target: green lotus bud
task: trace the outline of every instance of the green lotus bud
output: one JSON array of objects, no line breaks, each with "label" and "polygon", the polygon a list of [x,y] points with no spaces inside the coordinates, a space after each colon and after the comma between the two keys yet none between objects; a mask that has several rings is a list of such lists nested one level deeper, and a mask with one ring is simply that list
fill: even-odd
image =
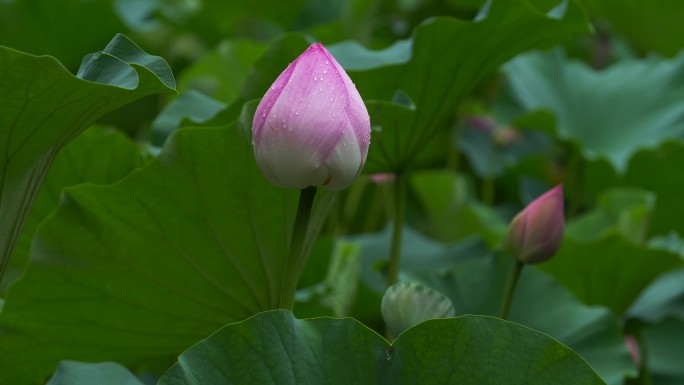
[{"label": "green lotus bud", "polygon": [[455,309],[450,299],[443,294],[422,284],[415,282],[399,282],[389,287],[384,294],[381,305],[381,310],[384,320],[393,336],[397,336],[405,330],[419,323],[430,319],[439,318],[446,318],[455,316]]}]

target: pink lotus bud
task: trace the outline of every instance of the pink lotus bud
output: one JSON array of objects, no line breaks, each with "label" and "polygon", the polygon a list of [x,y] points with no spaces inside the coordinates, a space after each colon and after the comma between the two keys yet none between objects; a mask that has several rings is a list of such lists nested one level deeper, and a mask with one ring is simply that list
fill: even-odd
[{"label": "pink lotus bud", "polygon": [[349,186],[361,172],[366,159],[370,138],[370,119],[362,99],[351,80],[339,64],[320,43],[314,43],[286,68],[265,94],[255,112],[252,130],[256,162],[264,176],[273,184],[281,187],[302,189],[311,186],[322,185],[331,190],[340,190]]},{"label": "pink lotus bud", "polygon": [[507,237],[507,245],[512,254],[522,263],[538,263],[550,259],[556,252],[562,242],[564,226],[564,215],[563,210],[564,206],[562,185],[559,185],[536,199],[532,202],[511,221]]}]

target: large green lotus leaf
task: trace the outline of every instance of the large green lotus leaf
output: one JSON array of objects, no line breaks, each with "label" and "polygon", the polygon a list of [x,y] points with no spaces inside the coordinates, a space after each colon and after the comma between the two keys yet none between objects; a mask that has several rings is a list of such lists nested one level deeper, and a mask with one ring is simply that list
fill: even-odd
[{"label": "large green lotus leaf", "polygon": [[544,108],[551,110],[556,116],[558,136],[578,141],[587,160],[607,159],[619,173],[625,173],[630,157],[639,149],[656,147],[668,139],[684,134],[684,106],[681,102],[684,96],[684,54],[668,60],[655,56],[650,56],[643,59],[628,59],[622,60],[599,72],[582,63],[566,59],[561,50],[546,53],[534,52],[519,56],[504,67],[513,94],[522,106],[529,110]]},{"label": "large green lotus leaf", "polygon": [[50,0],[13,0],[0,2],[0,44],[33,54],[54,56],[70,70],[74,70],[78,68],[84,53],[96,51],[117,32],[125,31],[125,27],[116,14],[111,0],[92,1],[86,0],[66,0],[57,2]]},{"label": "large green lotus leaf", "polygon": [[88,384],[95,385],[143,385],[143,383],[139,380],[124,367],[118,364],[110,362],[96,363],[87,363],[68,361],[62,361],[57,370],[50,380],[46,385],[84,385]]},{"label": "large green lotus leaf", "polygon": [[[624,343],[616,318],[608,309],[601,307],[590,307],[577,300],[570,292],[547,275],[532,267],[528,267],[523,270],[513,301],[510,313],[510,320],[546,333],[574,350],[589,362],[609,385],[622,385],[624,376],[634,376],[636,371],[629,357],[629,353]],[[450,268],[437,271],[426,266],[421,269],[408,272],[408,279],[416,279],[449,296],[456,309],[456,314],[473,314],[498,315],[503,297],[504,290],[513,261],[510,256],[503,254],[485,253],[455,260]]]},{"label": "large green lotus leaf", "polygon": [[86,56],[77,78],[65,70],[63,66],[52,57],[37,57],[0,46],[0,72],[4,91],[0,93],[0,160],[0,218],[0,246],[0,279],[44,177],[58,150],[70,141],[103,114],[147,95],[163,92],[174,92],[175,84],[170,69],[160,57],[148,55],[124,36],[118,34],[103,51]]},{"label": "large green lotus leaf", "polygon": [[684,10],[684,3],[678,0],[641,1],[637,0],[583,0],[593,16],[607,19],[615,31],[625,36],[633,46],[643,53],[647,53],[651,51],[657,51],[669,56],[675,56],[684,46],[684,37],[680,32]]},{"label": "large green lotus leaf", "polygon": [[660,275],[684,264],[680,256],[668,251],[655,249],[632,242],[616,232],[610,232],[597,239],[590,241],[577,240],[571,237],[565,237],[557,254],[539,268],[550,274],[570,290],[580,299],[587,304],[608,306],[616,315],[622,315],[650,283]]},{"label": "large green lotus leaf", "polygon": [[95,126],[88,129],[67,145],[58,153],[45,179],[24,226],[21,236],[12,255],[7,273],[2,283],[3,291],[7,284],[17,278],[28,260],[30,246],[38,225],[58,206],[61,192],[66,187],[88,182],[96,184],[106,184],[113,183],[123,178],[136,168],[142,166],[146,158],[142,149],[120,131]]},{"label": "large green lotus leaf", "polygon": [[287,311],[264,312],[243,322],[227,326],[181,355],[178,363],[160,379],[159,385],[180,385],[221,383],[296,384],[457,384],[496,384],[503,383],[546,384],[554,383],[586,385],[604,383],[585,361],[568,348],[543,334],[520,325],[485,316],[468,316],[449,319],[429,320],[401,334],[391,345],[383,338],[353,319],[323,319],[297,320]]},{"label": "large green lotus leaf", "polygon": [[[82,361],[115,361],[127,365],[171,358],[227,323],[240,321],[261,311],[278,307],[285,253],[296,202],[296,191],[277,188],[267,183],[256,167],[250,142],[239,130],[231,126],[227,128],[188,128],[177,131],[167,142],[159,157],[119,182],[108,186],[82,185],[65,190],[60,208],[41,225],[33,243],[31,261],[24,276],[9,288],[0,322],[6,333],[0,341],[0,372],[6,382],[12,384],[28,383],[54,371],[55,365],[62,359]],[[327,195],[323,194],[314,209],[322,207]],[[320,217],[314,212],[314,227],[320,226]]]},{"label": "large green lotus leaf", "polygon": [[[405,94],[415,106],[415,111],[398,122],[400,126],[387,133],[400,132],[403,138],[403,146],[385,146],[393,152],[388,154],[381,152],[380,147],[372,145],[369,154],[369,165],[366,172],[389,172],[420,166],[415,160],[424,148],[455,114],[458,105],[478,83],[482,79],[514,56],[529,49],[549,47],[575,34],[587,31],[587,25],[583,12],[575,3],[569,3],[564,16],[560,19],[545,15],[527,2],[493,1],[485,18],[477,21],[467,22],[450,18],[436,18],[416,28],[414,32],[411,59],[405,64],[391,65],[365,71],[350,71],[350,76],[355,82],[362,96],[368,100],[393,100],[397,92]],[[376,118],[371,114],[371,122],[384,127],[394,125],[377,118],[384,117],[397,121],[393,114],[383,114]],[[373,141],[383,141],[384,132],[375,134]]]}]

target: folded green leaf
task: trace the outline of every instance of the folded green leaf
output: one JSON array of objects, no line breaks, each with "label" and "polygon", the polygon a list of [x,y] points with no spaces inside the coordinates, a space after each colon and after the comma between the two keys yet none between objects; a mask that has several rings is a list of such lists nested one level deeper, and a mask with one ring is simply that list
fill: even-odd
[{"label": "folded green leaf", "polygon": [[38,57],[0,46],[0,76],[3,90],[0,94],[0,160],[0,225],[0,280],[7,265],[9,257],[18,239],[24,222],[36,197],[43,179],[58,150],[81,132],[103,114],[147,95],[163,92],[174,92],[175,84],[170,71],[161,58],[145,54],[133,43],[122,35],[117,35],[103,52],[86,58],[81,74],[93,80],[104,80],[105,84],[79,79],[65,70],[63,66],[52,57]]}]

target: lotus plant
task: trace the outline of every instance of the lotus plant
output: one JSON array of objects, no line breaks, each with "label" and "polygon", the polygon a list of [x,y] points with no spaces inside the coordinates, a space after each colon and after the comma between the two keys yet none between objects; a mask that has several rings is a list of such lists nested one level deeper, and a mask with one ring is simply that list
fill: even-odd
[{"label": "lotus plant", "polygon": [[562,185],[559,185],[539,197],[532,202],[513,218],[509,227],[506,243],[507,249],[517,259],[505,292],[500,314],[501,318],[507,318],[516,285],[524,265],[543,262],[551,258],[557,251],[562,241],[564,228],[564,199]]},{"label": "lotus plant", "polygon": [[370,139],[370,120],[368,112],[354,84],[340,65],[320,43],[314,43],[285,69],[267,91],[257,107],[253,120],[252,131],[255,159],[260,170],[269,182],[279,187],[302,189],[285,266],[280,297],[280,308],[292,310],[297,283],[305,259],[304,242],[317,185],[332,190],[340,190],[350,186],[361,172],[367,156]]},{"label": "lotus plant", "polygon": [[331,190],[340,190],[349,186],[360,173],[366,160],[370,139],[370,118],[362,99],[354,84],[340,65],[320,43],[314,43],[285,69],[262,98],[254,116],[252,130],[255,156],[258,167],[269,182],[280,187],[301,189],[310,186],[323,186]]}]

